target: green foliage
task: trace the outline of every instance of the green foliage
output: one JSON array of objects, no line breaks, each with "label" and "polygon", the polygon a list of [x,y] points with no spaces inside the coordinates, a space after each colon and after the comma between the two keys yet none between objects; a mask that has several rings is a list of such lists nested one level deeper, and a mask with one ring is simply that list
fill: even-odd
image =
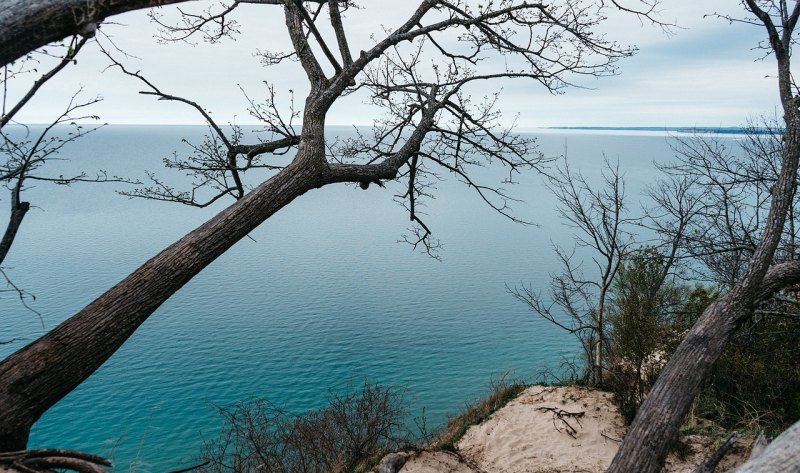
[{"label": "green foliage", "polygon": [[645,251],[636,253],[623,262],[612,286],[608,319],[609,326],[612,333],[612,354],[625,360],[640,364],[653,355],[654,351],[661,349],[666,335],[674,320],[675,309],[681,301],[681,289],[665,280],[663,257],[655,252]]},{"label": "green foliage", "polygon": [[755,431],[764,430],[772,434],[780,433],[800,418],[800,318],[791,314],[795,308],[773,302],[769,310],[758,310],[753,318],[740,327],[714,367],[710,376],[695,401],[694,411],[695,415],[712,420],[726,428]]},{"label": "green foliage", "polygon": [[607,373],[606,384],[615,394],[624,416],[629,421],[633,419],[637,410],[659,373],[667,356],[668,344],[675,322],[676,309],[681,303],[684,290],[666,280],[664,259],[657,251],[643,250],[627,256],[622,263],[611,288],[606,329],[609,340],[606,344]]},{"label": "green foliage", "polygon": [[690,289],[686,288],[682,302],[675,315],[675,325],[670,343],[670,353],[677,347],[686,331],[688,331],[707,307],[713,302],[720,297],[721,293],[718,291],[698,284]]},{"label": "green foliage", "polygon": [[[695,400],[692,416],[709,420],[725,429],[733,429],[779,433],[800,418],[800,316],[794,314],[797,304],[788,301],[797,299],[796,294],[785,294],[782,298],[771,301],[756,309],[753,317],[740,327],[722,354]],[[720,294],[716,290],[698,285],[691,287],[673,284],[663,276],[663,259],[655,252],[645,251],[633,254],[625,259],[612,287],[607,320],[607,387],[615,393],[617,401],[625,418],[631,421],[669,356],[702,313]]]}]

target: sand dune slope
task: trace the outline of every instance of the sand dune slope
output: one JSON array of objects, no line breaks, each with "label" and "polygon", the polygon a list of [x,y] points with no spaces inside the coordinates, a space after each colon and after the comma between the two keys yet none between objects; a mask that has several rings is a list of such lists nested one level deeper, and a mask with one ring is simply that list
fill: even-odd
[{"label": "sand dune slope", "polygon": [[624,422],[611,402],[610,394],[577,388],[533,387],[528,389],[485,422],[470,429],[458,445],[460,452],[484,470],[498,473],[515,472],[600,472],[606,469],[614,455],[625,430]]},{"label": "sand dune slope", "polygon": [[[575,387],[554,387],[534,386],[527,389],[517,398],[498,411],[482,424],[471,427],[457,445],[462,460],[457,455],[441,452],[425,452],[411,456],[399,472],[408,473],[598,473],[606,470],[617,450],[626,429],[623,419],[613,402],[610,393]],[[682,459],[673,454],[668,458],[665,473],[690,472],[713,451],[716,443],[706,438],[692,437],[686,439],[689,454]],[[717,471],[724,471],[741,462],[747,447],[740,445],[723,463]]]}]

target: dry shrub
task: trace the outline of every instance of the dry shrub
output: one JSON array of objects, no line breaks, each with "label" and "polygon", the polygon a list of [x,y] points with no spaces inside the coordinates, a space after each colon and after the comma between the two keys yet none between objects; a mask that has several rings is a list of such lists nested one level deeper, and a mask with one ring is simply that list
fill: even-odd
[{"label": "dry shrub", "polygon": [[411,434],[402,421],[406,415],[402,395],[396,390],[365,382],[362,388],[355,390],[351,389],[344,395],[332,393],[327,406],[299,416],[292,415],[265,400],[237,403],[233,407],[219,410],[226,420],[218,440],[206,443],[202,460],[209,462],[200,471],[211,473],[241,473],[258,471],[280,473],[340,473],[362,471],[376,462],[384,453],[398,448],[410,440]]}]

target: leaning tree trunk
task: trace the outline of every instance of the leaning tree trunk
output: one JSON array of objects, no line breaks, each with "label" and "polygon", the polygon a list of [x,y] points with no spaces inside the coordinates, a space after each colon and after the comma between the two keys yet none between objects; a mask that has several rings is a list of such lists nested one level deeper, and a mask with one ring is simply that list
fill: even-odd
[{"label": "leaning tree trunk", "polygon": [[[295,50],[312,84],[303,113],[302,132],[296,156],[288,166],[219,214],[164,250],[76,314],[42,337],[0,362],[0,451],[25,449],[31,427],[43,413],[86,379],[106,361],[159,306],[209,264],[276,212],[309,190],[338,182],[360,182],[365,190],[371,182],[397,178],[398,169],[417,153],[443,102],[432,102],[432,106],[425,110],[414,130],[399,150],[377,163],[362,165],[327,162],[324,129],[327,110],[353,77],[341,74],[331,83],[314,57],[303,34],[301,14],[295,3],[286,1],[285,6],[287,24]],[[92,5],[124,5],[118,11],[155,4],[174,3],[180,0],[85,0]],[[11,0],[14,9],[7,5],[0,15],[0,31],[8,27],[3,22],[8,19],[7,10],[25,9],[25,2]],[[354,75],[375,57],[362,56],[349,73]],[[41,0],[44,5],[80,3],[75,0],[60,2]],[[422,15],[432,4],[424,3],[415,14]],[[279,0],[264,0],[276,4]],[[433,87],[432,97],[438,88]]]},{"label": "leaning tree trunk", "polygon": [[[774,291],[780,289],[781,284],[771,287],[779,269],[794,266],[790,264],[770,266],[781,238],[797,184],[798,161],[800,157],[800,113],[793,91],[790,60],[793,30],[800,15],[800,2],[796,3],[791,17],[781,19],[780,30],[776,27],[768,13],[760,9],[755,0],[744,0],[748,8],[766,27],[771,48],[777,63],[779,92],[784,114],[785,131],[780,174],[772,189],[772,200],[762,236],[745,273],[728,294],[710,305],[689,332],[670,359],[639,411],[609,469],[608,473],[657,473],[661,468],[669,448],[703,381],[718,358],[736,328],[751,314],[755,304],[771,294],[767,289]],[[780,283],[790,282],[791,276]]]},{"label": "leaning tree trunk", "polygon": [[44,412],[87,378],[109,358],[161,304],[210,263],[281,208],[309,190],[322,185],[324,177],[324,161],[315,166],[299,158],[304,151],[302,144],[295,161],[249,194],[148,261],[127,277],[76,314],[39,339],[23,348],[0,363],[0,451],[25,449],[30,428]]},{"label": "leaning tree trunk", "polygon": [[774,266],[767,272],[779,240],[793,191],[800,153],[797,112],[788,119],[781,175],[774,188],[773,199],[763,239],[752,259],[747,272],[730,293],[711,304],[692,328],[672,356],[639,411],[608,471],[612,473],[630,472],[643,473],[660,471],[669,447],[686,415],[697,392],[735,330],[752,312],[754,305],[789,283],[796,282],[797,273],[781,274],[780,269],[797,266],[792,264]]},{"label": "leaning tree trunk", "polygon": [[739,302],[725,298],[712,304],[683,340],[647,396],[608,472],[657,472],[661,470],[663,460],[700,386],[737,326],[738,321],[750,313],[741,308]]},{"label": "leaning tree trunk", "polygon": [[36,1],[26,0],[3,0],[0,12],[0,67],[4,66],[40,47],[76,34],[92,35],[98,24],[107,17],[134,10],[188,1],[190,0],[40,0]]}]

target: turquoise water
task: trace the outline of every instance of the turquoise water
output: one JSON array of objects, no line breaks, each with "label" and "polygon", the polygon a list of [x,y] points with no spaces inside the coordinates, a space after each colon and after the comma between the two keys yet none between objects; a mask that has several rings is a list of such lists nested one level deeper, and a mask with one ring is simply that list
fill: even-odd
[{"label": "turquoise water", "polygon": [[[518,377],[534,379],[542,368],[558,369],[562,357],[573,357],[577,346],[570,337],[535,317],[506,293],[505,285],[524,281],[545,289],[548,273],[557,269],[550,241],[569,245],[570,231],[555,218],[554,203],[534,173],[509,189],[525,202],[516,206],[516,215],[539,226],[516,225],[482,205],[475,193],[451,179],[439,184],[435,200],[427,202],[428,221],[445,246],[441,263],[397,243],[409,220],[392,198],[396,188],[362,190],[344,184],[309,192],[273,217],[214,263],[163,305],[98,372],[51,410],[33,428],[30,446],[79,449],[112,456],[119,470],[163,471],[191,464],[204,438],[212,438],[221,424],[213,406],[261,396],[296,412],[322,405],[329,391],[366,378],[375,383],[407,387],[412,415],[419,415],[424,405],[429,424],[435,424],[484,392],[491,377],[510,370]],[[14,282],[38,297],[31,305],[41,313],[41,321],[7,293],[0,293],[0,310],[5,315],[0,338],[23,337],[25,341],[0,348],[3,357],[68,317],[161,249],[223,208],[200,210],[151,201],[133,200],[115,194],[116,184],[65,186],[40,185],[25,194],[34,205],[5,264]],[[72,161],[56,164],[58,171],[104,169],[114,174],[143,178],[145,169],[158,170],[161,158],[180,148],[180,139],[200,136],[203,127],[134,127],[112,126],[87,137],[63,153]],[[654,173],[652,161],[670,158],[669,137],[656,134],[621,135],[579,132],[546,132],[539,137],[541,149],[551,157],[562,153],[566,142],[574,167],[596,177],[604,153],[625,170],[629,194],[635,198]],[[489,168],[478,175],[490,179],[503,175]],[[3,203],[0,222],[8,217]]]}]

